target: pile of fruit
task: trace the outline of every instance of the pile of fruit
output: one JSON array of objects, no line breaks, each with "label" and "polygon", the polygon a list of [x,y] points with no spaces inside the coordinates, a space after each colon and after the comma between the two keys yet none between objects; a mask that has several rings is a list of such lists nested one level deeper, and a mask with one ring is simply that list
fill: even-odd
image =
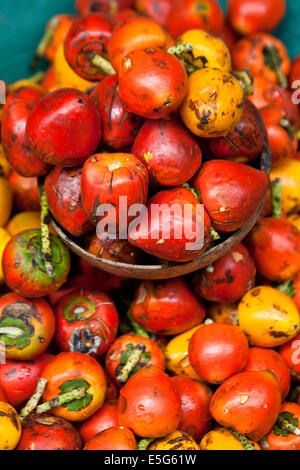
[{"label": "pile of fruit", "polygon": [[[31,78],[7,85],[6,104],[1,108],[0,187],[0,450],[300,450],[300,342],[300,157],[298,141],[300,137],[300,56],[292,62],[283,43],[271,34],[286,13],[285,0],[229,0],[226,18],[217,0],[76,0],[76,15],[62,14],[50,19],[31,66],[37,68],[43,56],[50,64],[46,73],[38,72]],[[203,270],[175,279],[139,281],[105,273],[71,253],[50,224],[49,214],[80,247],[100,258],[132,265],[183,263],[193,260],[256,218],[260,210],[260,217],[246,239]],[[271,174],[260,161],[268,146],[272,154]],[[181,216],[170,209],[163,218],[153,207],[182,208]],[[115,226],[115,237],[107,236],[107,219]],[[134,208],[143,206],[148,210],[142,211],[136,224]],[[124,217],[121,200],[125,199],[129,210]],[[189,229],[178,238],[178,229],[184,227]],[[173,229],[166,237],[164,227]],[[202,244],[196,243],[201,232]]]}]

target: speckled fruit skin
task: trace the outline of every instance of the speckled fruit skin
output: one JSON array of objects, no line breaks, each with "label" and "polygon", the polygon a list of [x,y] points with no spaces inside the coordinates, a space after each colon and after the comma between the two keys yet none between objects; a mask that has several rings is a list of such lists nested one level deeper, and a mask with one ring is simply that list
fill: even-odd
[{"label": "speckled fruit skin", "polygon": [[113,427],[118,426],[118,400],[113,400],[111,401],[106,401],[104,405],[95,413],[89,418],[83,421],[78,424],[78,428],[81,438],[85,444],[98,434],[106,429]]},{"label": "speckled fruit skin", "polygon": [[66,59],[71,67],[78,75],[86,80],[93,81],[100,81],[107,75],[100,69],[94,66],[89,57],[90,53],[93,59],[93,55],[99,55],[107,60],[108,56],[108,43],[111,36],[112,32],[116,25],[116,20],[107,14],[98,12],[85,15],[77,19],[73,24],[68,33],[64,43],[64,50]]},{"label": "speckled fruit skin", "polygon": [[80,289],[65,296],[55,305],[55,312],[57,325],[56,332],[56,339],[61,351],[75,351],[92,355],[98,357],[103,356],[116,338],[119,325],[119,316],[113,301],[106,294],[99,292],[94,292]]},{"label": "speckled fruit skin", "polygon": [[227,136],[208,140],[208,145],[212,154],[212,158],[217,159],[225,159],[232,160],[237,162],[244,163],[255,160],[261,155],[265,137],[265,131],[262,118],[256,107],[252,104],[250,100],[245,99],[245,104],[243,114],[241,119],[234,130]]},{"label": "speckled fruit skin", "polygon": [[211,219],[212,223],[217,231],[228,233],[235,231],[245,225],[257,211],[262,203],[269,187],[269,179],[266,173],[241,163],[222,160],[214,160],[205,163],[200,172],[194,181],[194,187],[200,191],[202,201]]},{"label": "speckled fruit skin", "polygon": [[249,356],[249,345],[246,336],[238,326],[234,325],[216,323],[216,324],[203,325],[195,332],[190,341],[189,346],[189,358],[192,366],[199,376],[207,382],[214,384],[220,384],[230,377],[242,371],[246,364]]},{"label": "speckled fruit skin", "polygon": [[119,402],[119,424],[132,429],[135,434],[141,437],[156,438],[162,437],[176,430],[179,424],[181,416],[181,406],[180,399],[171,381],[170,377],[154,366],[149,366],[143,368],[132,377],[121,390]]},{"label": "speckled fruit skin", "polygon": [[103,133],[102,138],[102,145],[106,145],[116,151],[125,150],[129,150],[133,143],[136,135],[143,122],[142,118],[128,111],[126,104],[120,99],[118,88],[118,79],[117,75],[115,75],[104,79],[96,86],[91,95],[95,102],[100,114],[102,123],[102,129]]},{"label": "speckled fruit skin", "polygon": [[[263,439],[261,443],[263,450],[267,450],[271,451],[278,450],[284,451],[293,450],[300,450],[300,437],[292,432],[288,433],[279,433],[274,430],[270,430],[272,431]],[[300,417],[300,407],[298,403],[285,402],[281,408],[280,413],[289,414],[292,419],[297,421],[296,427],[299,427]]]},{"label": "speckled fruit skin", "polygon": [[117,426],[112,428],[107,429],[101,432],[94,437],[85,445],[84,450],[96,450],[100,451],[113,449],[121,451],[128,450],[132,451],[136,450],[136,440],[134,435],[132,431],[128,428]]},{"label": "speckled fruit skin", "polygon": [[213,265],[194,274],[192,280],[192,284],[195,291],[200,297],[212,302],[228,302],[233,303],[239,301],[246,292],[255,286],[256,268],[254,262],[247,249],[243,244],[238,244],[234,249],[214,263]]},{"label": "speckled fruit skin", "polygon": [[56,167],[45,177],[45,188],[48,206],[53,216],[60,225],[73,236],[79,237],[87,233],[93,229],[93,225],[90,221],[85,211],[82,206],[81,195],[81,168],[67,169],[60,167]]},{"label": "speckled fruit skin", "polygon": [[127,240],[114,239],[107,239],[103,240],[98,237],[97,233],[91,233],[85,238],[84,242],[84,246],[86,250],[102,259],[106,259],[122,263],[129,264],[145,264],[145,254],[140,250],[129,244]]},{"label": "speckled fruit skin", "polygon": [[237,374],[230,378],[219,387],[212,398],[210,410],[214,419],[223,426],[232,428],[240,434],[245,434],[251,439],[256,442],[260,440],[270,431],[278,417],[281,406],[281,394],[277,380],[271,372],[265,371],[257,372],[244,372]]},{"label": "speckled fruit skin", "polygon": [[142,14],[150,17],[158,23],[163,26],[165,26],[172,4],[173,0],[158,0],[160,1],[152,0],[135,0],[135,7],[138,12]]},{"label": "speckled fruit skin", "polygon": [[50,239],[54,272],[53,277],[50,277],[46,274],[45,267],[41,252],[41,231],[36,229],[26,231],[13,237],[7,245],[3,255],[3,271],[7,285],[13,290],[24,297],[36,298],[45,296],[55,291],[65,283],[70,269],[70,255],[68,250],[61,240],[57,237],[51,234]]},{"label": "speckled fruit skin", "polygon": [[175,116],[171,116],[164,119],[156,120],[147,120],[143,125],[136,137],[132,149],[132,153],[140,159],[148,169],[151,184],[155,186],[165,186],[169,187],[182,185],[191,179],[199,168],[202,161],[202,151],[195,137],[190,134]]},{"label": "speckled fruit skin", "polygon": [[188,79],[187,74],[183,65],[175,56],[158,48],[150,48],[142,50],[134,50],[124,57],[118,72],[119,76],[119,93],[121,98],[127,105],[129,110],[138,115],[148,119],[158,119],[166,116],[177,110],[183,101],[188,91]]},{"label": "speckled fruit skin", "polygon": [[183,278],[173,279],[161,281],[143,281],[137,289],[134,299],[130,306],[130,310],[132,315],[135,320],[149,331],[157,334],[168,335],[176,335],[186,331],[199,324],[204,320],[206,312],[205,308],[200,299],[197,298]]},{"label": "speckled fruit skin", "polygon": [[41,415],[31,414],[23,423],[23,432],[17,450],[29,451],[34,450],[46,450],[50,451],[57,450],[82,450],[82,445],[80,435],[73,425],[61,417],[55,417],[49,414]]},{"label": "speckled fruit skin", "polygon": [[30,147],[38,158],[45,162],[58,166],[71,167],[75,167],[83,163],[97,148],[100,142],[101,136],[101,121],[99,113],[92,99],[86,94],[78,90],[70,88],[63,88],[51,92],[39,101],[27,119],[26,134]]}]

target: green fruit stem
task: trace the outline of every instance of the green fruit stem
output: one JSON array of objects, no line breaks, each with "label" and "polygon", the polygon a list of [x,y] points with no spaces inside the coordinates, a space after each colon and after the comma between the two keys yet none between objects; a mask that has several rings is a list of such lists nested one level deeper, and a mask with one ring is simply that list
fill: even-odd
[{"label": "green fruit stem", "polygon": [[71,402],[75,400],[78,400],[84,397],[87,391],[83,388],[78,388],[68,392],[64,393],[53,398],[49,401],[44,403],[41,405],[37,407],[36,412],[37,414],[41,414],[51,410],[51,409],[59,407],[63,405]]},{"label": "green fruit stem", "polygon": [[137,448],[137,450],[147,450],[148,446],[156,439],[141,439],[143,440],[139,441]]},{"label": "green fruit stem", "polygon": [[41,398],[47,384],[47,380],[42,378],[40,378],[37,385],[36,389],[34,393],[28,401],[24,408],[21,411],[19,417],[21,424],[27,416],[33,411],[34,411],[38,404]]},{"label": "green fruit stem", "polygon": [[49,210],[46,197],[45,186],[43,185],[41,192],[41,225],[42,247],[42,254],[45,266],[46,272],[49,277],[53,277],[54,270],[52,260],[52,252],[50,242],[50,236],[49,225],[50,221],[49,214]]},{"label": "green fruit stem", "polygon": [[45,32],[44,35],[39,43],[32,61],[31,64],[31,68],[33,71],[36,67],[40,58],[43,57],[47,48],[51,42],[53,38],[54,33],[59,23],[59,18],[56,16],[51,19]]},{"label": "green fruit stem", "polygon": [[241,443],[245,450],[250,451],[256,450],[254,444],[250,442],[250,440],[244,435],[240,434],[237,432],[231,429],[230,430],[231,432],[234,437]]},{"label": "green fruit stem", "polygon": [[129,319],[135,334],[148,338],[150,337],[146,329],[141,326],[140,324],[135,321],[130,311],[131,310],[128,310],[127,315],[128,319]]},{"label": "green fruit stem", "polygon": [[119,374],[118,373],[117,380],[121,383],[126,383],[131,373],[134,369],[139,363],[145,350],[145,348],[144,344],[139,344],[133,349],[128,358],[125,365],[123,367]]},{"label": "green fruit stem", "polygon": [[271,184],[271,192],[272,202],[273,214],[273,218],[280,219],[282,215],[282,185],[280,179],[276,178]]},{"label": "green fruit stem", "polygon": [[19,337],[23,335],[24,333],[24,332],[21,328],[15,327],[1,327],[0,330],[0,335],[5,335],[10,337],[14,339]]},{"label": "green fruit stem", "polygon": [[250,96],[254,94],[254,80],[250,73],[246,68],[245,70],[239,71],[232,71],[231,73],[239,82],[246,96]]},{"label": "green fruit stem", "polygon": [[101,56],[97,54],[92,54],[89,58],[93,65],[100,69],[100,71],[107,75],[115,75],[116,73],[115,69],[113,67],[109,61]]}]

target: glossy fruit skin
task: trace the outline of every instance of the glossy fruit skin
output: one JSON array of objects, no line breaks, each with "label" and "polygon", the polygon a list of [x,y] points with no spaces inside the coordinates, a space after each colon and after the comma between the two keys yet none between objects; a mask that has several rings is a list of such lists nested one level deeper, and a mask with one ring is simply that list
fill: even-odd
[{"label": "glossy fruit skin", "polygon": [[272,152],[272,165],[276,165],[281,162],[288,159],[294,158],[297,152],[298,146],[298,142],[295,131],[290,131],[283,126],[282,123],[286,116],[284,111],[276,105],[268,105],[260,110],[267,132],[269,145]]},{"label": "glossy fruit skin", "polygon": [[[211,240],[211,225],[210,220],[206,212],[199,203],[198,199],[187,189],[181,187],[159,192],[148,201],[148,213],[143,213],[141,219],[141,228],[137,234],[134,226],[129,227],[128,235],[128,239],[130,243],[148,253],[163,259],[176,262],[185,262],[197,258],[206,248]],[[155,211],[155,204],[161,208],[165,204],[171,208],[172,206],[180,208],[181,213],[180,216],[175,218],[173,213],[170,209],[170,214],[165,213],[163,223],[159,211]],[[182,228],[185,227],[185,233],[180,240],[176,239],[176,233],[183,233]],[[186,205],[190,206],[191,210],[189,215],[185,214],[184,207]],[[165,228],[170,226],[170,233],[166,234]]]},{"label": "glossy fruit skin", "polygon": [[[82,203],[91,220],[96,225],[104,216],[97,216],[97,210],[100,205],[105,204],[110,204],[115,208],[116,220],[118,225],[120,214],[126,220],[126,214],[119,212],[120,196],[127,197],[127,202],[128,208],[134,204],[145,204],[148,194],[148,187],[149,179],[147,169],[136,156],[128,153],[97,154],[88,159],[84,165],[82,172]],[[128,216],[128,224],[130,219]]]},{"label": "glossy fruit skin", "polygon": [[226,137],[213,138],[208,140],[208,145],[214,159],[226,159],[242,163],[250,162],[257,159],[261,155],[265,138],[265,132],[263,120],[257,108],[252,104],[250,100],[246,98],[243,114],[241,119],[234,130]]},{"label": "glossy fruit skin", "polygon": [[278,78],[275,72],[265,63],[264,54],[264,48],[268,47],[272,47],[276,49],[282,61],[280,69],[284,76],[288,76],[291,68],[291,62],[289,58],[288,53],[283,43],[278,39],[268,34],[262,33],[255,33],[239,40],[236,44],[232,54],[233,68],[236,70],[242,70],[248,68],[253,76],[261,76],[272,83],[278,83]]},{"label": "glossy fruit skin", "polygon": [[206,313],[205,308],[200,299],[198,299],[187,284],[185,280],[181,278],[158,281],[143,281],[136,290],[135,297],[130,306],[130,310],[134,320],[146,328],[146,330],[157,334],[174,336],[186,331],[199,324],[204,320]]},{"label": "glossy fruit skin", "polygon": [[286,160],[272,168],[270,176],[271,182],[272,182],[278,179],[282,187],[282,209],[285,214],[296,213],[300,212],[300,199],[299,195],[300,183],[299,173],[300,169],[300,161],[294,158]]},{"label": "glossy fruit skin", "polygon": [[65,58],[71,67],[78,75],[86,80],[93,81],[99,81],[107,75],[98,68],[94,66],[88,56],[90,53],[92,56],[99,55],[107,60],[108,56],[108,43],[111,36],[112,32],[116,25],[114,18],[103,13],[91,13],[81,17],[74,22],[68,33],[64,43]]},{"label": "glossy fruit skin", "polygon": [[138,157],[146,167],[149,173],[150,181],[153,186],[164,186],[169,187],[182,185],[191,179],[199,168],[202,161],[202,151],[195,137],[190,134],[175,116],[171,116],[166,118],[155,120],[147,120],[140,129],[135,139],[132,149],[132,153]]},{"label": "glossy fruit skin", "polygon": [[200,191],[202,201],[211,219],[213,225],[217,231],[228,233],[235,231],[245,225],[258,210],[267,193],[269,186],[269,179],[266,173],[243,164],[224,160],[214,160],[205,163],[200,172],[194,181],[194,187]]},{"label": "glossy fruit skin", "polygon": [[38,102],[27,120],[26,133],[30,146],[37,157],[46,162],[58,166],[73,167],[81,164],[96,150],[101,138],[101,120],[97,109],[92,99],[86,94],[77,90],[69,88],[63,88],[50,93]]},{"label": "glossy fruit skin", "polygon": [[41,252],[41,230],[34,229],[23,232],[13,237],[7,245],[3,254],[3,271],[7,285],[13,290],[24,297],[35,298],[43,297],[55,291],[65,283],[70,269],[70,255],[68,250],[61,240],[57,236],[50,234],[50,240],[54,270],[52,279],[46,274],[44,263]]},{"label": "glossy fruit skin", "polygon": [[271,350],[255,347],[250,348],[248,361],[243,371],[261,371],[268,370],[272,372],[277,378],[279,383],[280,388],[282,397],[282,401],[284,401],[290,389],[291,378],[289,368],[287,364],[280,355],[275,350],[269,349]]},{"label": "glossy fruit skin", "polygon": [[291,376],[293,381],[300,384],[300,369],[299,352],[300,338],[300,334],[299,334],[289,341],[285,343],[280,347],[279,352],[284,361],[287,363],[290,370]]},{"label": "glossy fruit skin", "polygon": [[143,368],[132,377],[121,390],[119,404],[119,422],[121,426],[129,427],[137,435],[141,437],[157,438],[162,437],[175,431],[178,427],[181,417],[181,408],[180,399],[169,377],[156,367],[152,366],[148,366]]},{"label": "glossy fruit skin", "polygon": [[33,360],[27,361],[7,360],[5,364],[0,364],[0,386],[4,391],[10,404],[15,407],[19,406],[31,397],[35,390],[39,379],[45,366],[52,360],[53,356],[48,353],[43,353],[42,355],[37,357]]},{"label": "glossy fruit skin", "polygon": [[71,423],[60,417],[49,415],[50,414],[42,415],[31,414],[23,421],[23,430],[21,439],[17,448],[17,450],[27,451],[34,450],[46,450],[50,451],[57,450],[82,450],[82,445],[79,433]]},{"label": "glossy fruit skin", "polygon": [[[59,407],[52,410],[53,414],[61,417],[70,421],[82,421],[95,413],[103,405],[106,391],[106,380],[104,372],[100,364],[92,357],[88,355],[75,352],[64,352],[56,356],[51,363],[46,366],[41,377],[49,381],[43,394],[43,399],[45,402],[50,400],[62,392],[62,387],[67,384],[72,386],[72,388],[78,388],[78,380],[85,383],[86,389],[86,395],[89,399],[89,403],[85,403],[82,407],[75,411],[70,410],[69,407]],[[72,381],[76,381],[73,386]],[[76,402],[75,399],[72,403]]]},{"label": "glossy fruit skin", "polygon": [[[43,176],[49,169],[49,165],[35,156],[29,145],[26,135],[26,126],[29,117],[35,105],[36,102],[16,100],[4,106],[2,114],[1,137],[5,155],[10,164],[17,173],[24,177]],[[40,98],[43,96],[40,93]]]},{"label": "glossy fruit skin", "polygon": [[[243,446],[239,440],[233,435],[230,429],[218,426],[204,436],[200,443],[200,449],[207,451],[222,451],[226,450],[239,451],[243,451],[245,450]],[[261,450],[260,446],[256,442],[250,441],[253,446],[255,450]]]},{"label": "glossy fruit skin", "polygon": [[271,429],[278,417],[281,406],[281,395],[278,382],[271,372],[265,371],[257,372],[243,372],[230,378],[219,387],[212,398],[210,410],[213,417],[220,425],[232,428],[240,434],[245,434],[251,439],[256,442],[263,438]]},{"label": "glossy fruit skin", "polygon": [[165,26],[170,11],[172,6],[172,0],[158,0],[160,1],[152,0],[135,0],[135,9],[140,13],[146,16],[150,17],[162,26]]},{"label": "glossy fruit skin", "polygon": [[193,287],[196,293],[201,297],[209,301],[222,302],[228,302],[233,303],[239,301],[246,292],[254,287],[255,283],[256,270],[254,262],[247,249],[243,244],[238,244],[234,249],[214,263],[213,265],[194,274],[192,281]]},{"label": "glossy fruit skin", "polygon": [[9,404],[5,402],[0,402],[0,451],[9,450],[14,450],[19,442],[22,432],[22,427],[17,413],[15,409]]},{"label": "glossy fruit skin", "polygon": [[208,317],[212,319],[216,323],[220,323],[237,324],[238,307],[238,303],[209,303],[208,308]]},{"label": "glossy fruit skin", "polygon": [[104,293],[80,289],[67,295],[57,302],[55,308],[55,312],[57,325],[56,332],[56,339],[61,351],[75,351],[99,357],[103,356],[112,344],[116,337],[119,325],[119,316],[113,301]]},{"label": "glossy fruit skin", "polygon": [[136,442],[135,437],[131,430],[128,428],[116,426],[105,430],[98,434],[93,438],[85,445],[84,450],[111,450],[111,449],[123,451],[126,450],[136,450]]},{"label": "glossy fruit skin", "polygon": [[103,79],[94,89],[91,95],[95,102],[100,114],[102,123],[102,129],[103,133],[102,138],[102,145],[106,145],[116,151],[125,150],[129,150],[133,143],[136,135],[143,121],[143,119],[128,111],[127,107],[124,102],[120,99],[118,88],[118,77],[116,75]]},{"label": "glossy fruit skin", "polygon": [[196,451],[200,450],[198,445],[191,435],[177,429],[176,431],[151,443],[147,450],[152,451],[189,451],[193,450]]},{"label": "glossy fruit skin", "polygon": [[123,59],[135,50],[139,49],[158,48],[166,49],[173,45],[173,41],[165,30],[158,24],[150,18],[138,17],[129,18],[118,25],[114,30],[108,45],[109,60],[117,72],[118,72],[122,64]]},{"label": "glossy fruit skin", "polygon": [[[278,450],[300,450],[300,437],[292,433],[288,433],[288,435],[278,435],[272,430],[262,441],[261,445],[263,450],[267,450],[271,451]],[[286,402],[282,406],[280,413],[288,413],[292,415],[294,419],[298,422],[297,427],[299,427],[300,413],[300,404]]]},{"label": "glossy fruit skin", "polygon": [[106,259],[127,264],[144,264],[144,253],[136,248],[129,244],[127,240],[122,240],[118,239],[112,240],[108,238],[104,240],[100,239],[97,234],[91,233],[85,238],[84,242],[84,246],[86,250],[102,259]]},{"label": "glossy fruit skin", "polygon": [[228,11],[229,21],[237,32],[242,35],[246,35],[261,32],[269,33],[274,30],[284,17],[286,13],[286,0],[266,0],[262,1],[256,0],[229,0],[228,5]]},{"label": "glossy fruit skin", "polygon": [[137,365],[129,375],[130,378],[145,366],[152,365],[164,372],[165,368],[165,361],[163,352],[160,346],[152,339],[129,333],[118,337],[114,342],[107,353],[105,361],[106,369],[110,377],[118,387],[122,387],[124,384],[119,382],[117,378],[119,372],[123,365],[122,360],[122,355],[129,351],[131,349],[132,350],[138,346],[145,346],[145,351]]},{"label": "glossy fruit skin", "polygon": [[129,111],[134,113],[147,119],[158,119],[166,116],[177,110],[183,101],[188,91],[188,79],[186,71],[182,63],[173,55],[158,48],[138,50],[130,52],[123,60],[119,70],[119,90],[120,98],[127,104]]},{"label": "glossy fruit skin", "polygon": [[273,218],[269,217],[259,221],[247,238],[246,243],[253,258],[259,273],[268,280],[280,283],[287,281],[295,276],[300,271],[300,233],[296,227],[287,220]]},{"label": "glossy fruit skin", "polygon": [[226,136],[235,129],[242,117],[244,105],[244,93],[240,84],[237,79],[227,72],[214,68],[204,68],[194,72],[189,78],[188,91],[180,109],[180,116],[187,128],[196,135],[203,138],[213,138]]},{"label": "glossy fruit skin", "polygon": [[124,10],[122,9],[132,8],[134,4],[134,0],[116,0],[118,1],[110,0],[76,0],[75,5],[75,9],[80,15],[84,15],[95,12],[104,12],[113,15],[115,15],[118,10]]},{"label": "glossy fruit skin", "polygon": [[9,176],[8,180],[13,190],[14,200],[14,207],[17,212],[28,211],[40,211],[40,204],[38,188],[38,181],[36,177],[23,177],[16,172],[12,171]]},{"label": "glossy fruit skin", "polygon": [[197,326],[181,334],[176,336],[170,340],[165,349],[166,369],[173,375],[181,376],[187,378],[198,381],[204,381],[196,372],[193,368],[190,363],[188,351],[189,345],[190,340],[194,333],[199,329],[200,325]]},{"label": "glossy fruit skin", "polygon": [[16,360],[31,360],[45,352],[54,335],[55,327],[55,318],[51,307],[44,299],[32,300],[26,299],[15,293],[10,293],[0,297],[0,328],[9,327],[14,327],[19,328],[23,331],[22,335],[15,339],[5,334],[1,334],[0,337],[6,348],[6,358]]},{"label": "glossy fruit skin", "polygon": [[207,385],[184,377],[176,376],[171,378],[171,380],[181,399],[181,408],[182,410],[181,421],[177,429],[186,433],[190,436],[197,442],[210,430],[212,418],[209,409],[212,396],[212,391]]},{"label": "glossy fruit skin", "polygon": [[249,354],[249,349],[248,340],[240,328],[234,325],[224,324],[210,324],[201,326],[194,334],[191,339],[189,345],[189,358],[192,366],[197,373],[206,381],[213,384],[220,384],[230,377],[242,371],[247,362]]},{"label": "glossy fruit skin", "polygon": [[168,17],[166,27],[172,37],[176,38],[181,34],[191,29],[204,29],[218,36],[222,30],[224,19],[224,15],[218,1],[214,0],[206,0],[202,1],[198,9],[199,2],[192,0],[173,0],[171,10]]},{"label": "glossy fruit skin", "polygon": [[86,443],[98,434],[107,429],[118,426],[118,400],[106,402],[102,407],[89,418],[83,421],[78,424],[79,433],[84,443]]},{"label": "glossy fruit skin", "polygon": [[239,325],[242,330],[247,336],[251,344],[255,346],[267,348],[275,348],[285,343],[297,335],[300,327],[299,318],[299,313],[292,299],[280,291],[267,286],[261,286],[253,289],[244,296],[239,305],[238,310],[238,315]]},{"label": "glossy fruit skin", "polygon": [[76,237],[80,237],[93,229],[93,225],[90,221],[86,213],[83,208],[81,198],[81,178],[82,168],[76,168],[68,169],[60,167],[56,167],[45,177],[45,187],[47,202],[52,215],[63,228],[72,235]]},{"label": "glossy fruit skin", "polygon": [[58,48],[64,41],[76,17],[75,15],[67,14],[59,14],[54,17],[50,20],[46,26],[46,32],[52,26],[53,22],[56,22],[56,26],[54,30],[50,41],[45,50],[44,54],[46,58],[49,62],[53,62],[56,52]]},{"label": "glossy fruit skin", "polygon": [[9,92],[6,98],[5,106],[8,107],[11,103],[16,101],[20,101],[33,104],[40,100],[45,94],[45,90],[39,85],[29,82],[27,83],[20,83],[15,84],[9,88]]}]

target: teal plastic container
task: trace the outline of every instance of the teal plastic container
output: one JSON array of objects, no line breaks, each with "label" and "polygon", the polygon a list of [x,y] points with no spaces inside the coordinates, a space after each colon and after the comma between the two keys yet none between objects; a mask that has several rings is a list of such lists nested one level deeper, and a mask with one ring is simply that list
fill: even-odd
[{"label": "teal plastic container", "polygon": [[[26,78],[31,74],[29,66],[37,45],[43,34],[45,25],[52,16],[58,13],[74,13],[74,0],[1,0],[0,5],[0,79],[4,80],[10,83],[22,78]],[[291,57],[294,57],[300,53],[300,0],[287,0],[288,10],[286,18],[275,33],[279,37],[282,39],[289,50]],[[224,10],[226,10],[226,0],[219,0]]]}]

